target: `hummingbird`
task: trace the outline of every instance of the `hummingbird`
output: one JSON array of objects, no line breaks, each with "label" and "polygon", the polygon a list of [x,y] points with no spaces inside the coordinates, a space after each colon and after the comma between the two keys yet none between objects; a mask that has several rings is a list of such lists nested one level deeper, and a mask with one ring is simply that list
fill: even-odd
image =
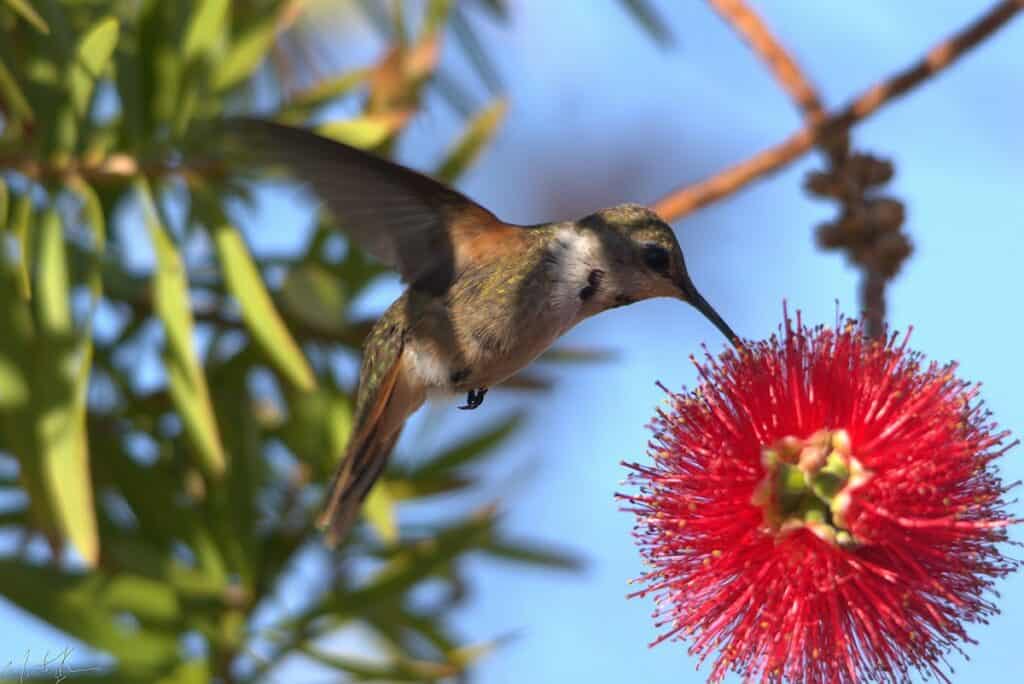
[{"label": "hummingbird", "polygon": [[693,285],[673,230],[652,210],[636,204],[620,204],[575,220],[529,225],[508,224],[460,192],[414,170],[303,129],[257,119],[237,119],[231,125],[259,161],[281,166],[313,189],[354,244],[399,272],[407,288],[376,322],[365,339],[356,395],[353,433],[327,491],[325,503],[317,522],[330,548],[345,538],[354,524],[364,499],[382,472],[406,421],[431,396],[467,395],[462,409],[477,409],[488,390],[529,364],[575,324],[604,311],[655,297],[671,297],[692,305],[739,348],[740,340]]}]

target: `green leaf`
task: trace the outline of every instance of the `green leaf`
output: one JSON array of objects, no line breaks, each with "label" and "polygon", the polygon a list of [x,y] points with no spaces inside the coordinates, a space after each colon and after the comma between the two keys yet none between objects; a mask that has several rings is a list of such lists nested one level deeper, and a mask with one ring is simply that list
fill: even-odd
[{"label": "green leaf", "polygon": [[325,477],[337,464],[351,434],[353,417],[351,404],[347,397],[340,393],[327,388],[321,388],[313,392],[305,393],[291,393],[288,398],[289,410],[289,420],[279,430],[279,435],[300,460],[317,468],[318,473]]},{"label": "green leaf", "polygon": [[226,459],[213,413],[208,390],[201,369],[196,368],[189,359],[183,359],[173,352],[164,355],[164,363],[170,394],[199,457],[198,465],[209,475],[219,479],[226,469]]},{"label": "green leaf", "polygon": [[672,34],[666,23],[660,18],[648,0],[621,0],[626,10],[656,42],[663,46],[670,46],[674,40]]},{"label": "green leaf", "polygon": [[30,396],[30,389],[29,382],[24,373],[24,369],[13,356],[8,354],[5,349],[0,348],[0,411],[18,409],[25,406]]},{"label": "green leaf", "polygon": [[[6,329],[0,337],[0,412],[11,412],[11,416],[20,411],[28,408],[29,401],[32,396],[31,368],[29,355],[33,340],[32,315],[24,299],[14,292],[9,274],[0,269],[0,305],[4,313],[4,325]],[[27,443],[24,448],[15,448],[14,452],[18,457],[28,459],[33,457],[27,451],[32,449]],[[26,430],[14,428],[15,440],[19,441],[25,438]]]},{"label": "green leaf", "polygon": [[398,597],[414,585],[441,570],[460,554],[477,547],[488,539],[495,519],[493,510],[485,509],[466,520],[462,520],[442,530],[435,536],[410,542],[402,547],[366,586],[351,592],[330,595],[322,605],[311,609],[311,614],[334,613],[338,616],[357,615],[392,598]]},{"label": "green leaf", "polygon": [[164,464],[159,463],[150,467],[140,466],[133,458],[123,451],[123,445],[118,437],[100,430],[93,433],[93,447],[96,452],[105,454],[96,464],[96,469],[111,480],[128,503],[141,528],[146,531],[146,542],[154,544],[170,544],[172,539],[186,537],[189,525],[195,524],[194,516],[181,510],[174,497],[180,489],[180,480],[172,475]]},{"label": "green leaf", "polygon": [[299,123],[307,117],[311,111],[351,92],[368,80],[372,71],[368,69],[362,69],[344,73],[334,77],[327,78],[304,90],[294,94],[288,102],[284,104],[281,113],[281,118],[290,123]]},{"label": "green leaf", "polygon": [[16,559],[0,558],[0,592],[15,605],[73,636],[118,658],[120,667],[141,674],[177,659],[178,643],[176,633],[126,626],[117,616],[126,601],[138,606],[145,597],[138,592],[143,585],[153,597],[154,605],[163,610],[173,599],[156,583],[139,584],[134,578],[127,578],[127,585],[120,577],[111,580],[97,573],[80,574],[67,572],[47,566],[31,565]]},{"label": "green leaf", "polygon": [[584,566],[583,559],[573,553],[557,548],[541,546],[533,543],[525,542],[514,543],[496,539],[487,542],[481,546],[481,550],[490,555],[500,559],[553,569],[571,571],[580,571]]},{"label": "green leaf", "polygon": [[103,602],[113,611],[123,611],[130,612],[144,624],[174,627],[183,617],[181,605],[175,590],[166,583],[126,573],[120,572],[103,584]]},{"label": "green leaf", "polygon": [[306,262],[290,270],[283,285],[281,295],[281,304],[287,314],[308,325],[341,333],[346,327],[345,311],[348,303],[348,296],[343,283],[324,266],[316,262]]},{"label": "green leaf", "polygon": [[441,30],[454,3],[453,0],[430,0],[427,6],[423,22],[422,32],[426,35],[432,34]]},{"label": "green leaf", "polygon": [[367,149],[377,147],[385,142],[401,130],[408,121],[411,115],[407,112],[387,112],[380,114],[371,114],[344,120],[329,122],[319,125],[316,130],[321,135],[355,147]]},{"label": "green leaf", "polygon": [[210,664],[208,660],[204,658],[197,658],[182,663],[176,667],[173,671],[162,677],[154,681],[154,684],[206,684],[213,680],[213,675],[210,670]]},{"label": "green leaf", "polygon": [[29,232],[33,217],[33,204],[29,192],[19,196],[15,203],[9,227],[13,234],[17,251],[17,261],[15,265],[18,273],[17,287],[20,294],[26,300],[31,298],[31,282],[29,265],[33,259],[30,250]]},{"label": "green leaf", "polygon": [[256,24],[233,43],[225,58],[216,65],[213,77],[213,88],[219,92],[231,88],[252,75],[263,61],[272,45],[277,33],[276,17],[272,17],[267,20]]},{"label": "green leaf", "polygon": [[301,350],[282,320],[267,290],[258,268],[252,260],[244,240],[238,230],[231,225],[215,205],[206,205],[205,212],[210,216],[207,220],[211,222],[217,253],[228,289],[239,302],[243,319],[253,339],[281,372],[283,376],[297,388],[304,391],[309,391],[316,387],[316,380]]},{"label": "green leaf", "polygon": [[0,308],[4,313],[4,334],[0,335],[0,419],[6,448],[13,452],[19,463],[19,479],[29,497],[32,521],[39,527],[52,531],[52,519],[36,437],[32,407],[33,392],[32,387],[34,366],[38,361],[38,353],[33,353],[37,342],[31,308],[19,291],[18,274],[9,269],[4,252],[0,252]]},{"label": "green leaf", "polygon": [[297,649],[322,665],[347,673],[356,681],[381,682],[428,682],[447,681],[458,676],[465,668],[458,664],[399,657],[388,658],[385,662],[364,658],[332,654],[308,643],[303,643]]},{"label": "green leaf", "polygon": [[403,477],[401,473],[390,473],[385,476],[389,493],[394,500],[401,501],[420,498],[462,490],[476,483],[474,479],[452,475],[435,475],[428,478],[413,478]]},{"label": "green leaf", "polygon": [[517,415],[506,420],[493,429],[480,433],[468,440],[449,450],[430,458],[413,468],[409,475],[412,480],[430,479],[445,474],[454,469],[488,455],[504,441],[518,427],[522,420],[521,416]]},{"label": "green leaf", "polygon": [[391,494],[387,481],[378,481],[371,490],[364,505],[363,512],[367,520],[376,531],[383,541],[392,544],[398,541],[398,528],[395,498]]},{"label": "green leaf", "polygon": [[482,5],[492,13],[494,17],[500,20],[508,20],[508,9],[504,0],[483,0]]},{"label": "green leaf", "polygon": [[230,0],[200,0],[196,9],[191,16],[184,40],[184,57],[187,62],[212,51],[225,30],[230,6]]},{"label": "green leaf", "polygon": [[26,510],[7,510],[0,513],[0,528],[7,527],[23,527],[28,525],[29,521]]},{"label": "green leaf", "polygon": [[593,363],[611,361],[617,357],[617,353],[613,350],[590,347],[559,346],[548,350],[540,357],[540,361],[559,363]]},{"label": "green leaf", "polygon": [[91,338],[87,332],[80,346],[72,344],[73,326],[70,308],[67,262],[60,216],[51,208],[43,216],[39,226],[37,281],[36,286],[41,352],[46,362],[39,364],[39,401],[36,406],[38,438],[51,505],[61,528],[88,566],[94,567],[98,559],[99,543],[93,498],[85,423],[86,400],[92,355]]},{"label": "green leaf", "polygon": [[437,172],[437,176],[440,180],[450,183],[469,167],[493,137],[507,110],[507,102],[503,99],[498,99],[475,116],[459,140],[449,153]]},{"label": "green leaf", "polygon": [[45,35],[49,35],[50,31],[49,27],[44,20],[32,6],[29,0],[5,0],[7,5],[41,33]]},{"label": "green leaf", "polygon": [[10,108],[10,112],[18,118],[26,120],[30,120],[34,118],[33,110],[11,71],[7,68],[2,59],[0,59],[0,93]]},{"label": "green leaf", "polygon": [[216,412],[221,419],[222,440],[231,458],[232,466],[224,483],[211,491],[208,501],[213,514],[211,523],[219,539],[220,546],[225,549],[234,570],[239,573],[241,582],[250,587],[255,583],[254,575],[261,566],[265,548],[257,531],[260,520],[260,504],[257,494],[274,476],[264,458],[264,441],[260,423],[261,413],[248,382],[252,366],[262,361],[259,354],[249,345],[225,363],[212,366],[209,374],[211,385],[217,388],[213,395]]},{"label": "green leaf", "polygon": [[117,44],[119,33],[119,22],[115,17],[109,16],[100,20],[87,31],[79,42],[69,72],[68,83],[73,109],[80,118],[87,114],[92,94],[96,83],[106,68]]},{"label": "green leaf", "polygon": [[167,338],[168,353],[164,355],[171,397],[182,418],[198,459],[197,463],[208,475],[217,478],[226,470],[226,457],[222,446],[206,380],[192,340],[194,323],[190,305],[187,276],[182,259],[160,221],[147,182],[141,178],[136,180],[135,185],[144,212],[147,229],[156,254],[157,266],[154,274],[153,295],[154,309],[163,323]]},{"label": "green leaf", "polygon": [[449,24],[454,38],[461,46],[464,53],[468,58],[474,69],[488,89],[489,93],[494,94],[501,89],[500,79],[494,66],[489,52],[480,39],[467,18],[463,7],[456,7],[450,18]]},{"label": "green leaf", "polygon": [[101,201],[93,188],[82,177],[74,176],[67,181],[68,188],[77,195],[82,203],[82,217],[92,236],[93,241],[92,248],[93,257],[88,279],[91,294],[93,298],[93,305],[97,304],[102,294],[102,287],[103,255],[106,245],[106,222]]}]

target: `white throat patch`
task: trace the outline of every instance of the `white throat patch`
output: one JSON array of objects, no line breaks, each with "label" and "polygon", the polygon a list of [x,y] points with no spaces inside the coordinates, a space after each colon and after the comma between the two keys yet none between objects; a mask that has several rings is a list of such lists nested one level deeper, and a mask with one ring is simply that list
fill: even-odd
[{"label": "white throat patch", "polygon": [[598,237],[589,231],[580,231],[571,227],[558,228],[552,243],[551,253],[552,269],[550,275],[552,286],[550,290],[551,308],[559,321],[561,332],[569,329],[583,318],[596,312],[595,301],[582,301],[580,292],[590,285],[591,272],[605,269],[604,249]]}]

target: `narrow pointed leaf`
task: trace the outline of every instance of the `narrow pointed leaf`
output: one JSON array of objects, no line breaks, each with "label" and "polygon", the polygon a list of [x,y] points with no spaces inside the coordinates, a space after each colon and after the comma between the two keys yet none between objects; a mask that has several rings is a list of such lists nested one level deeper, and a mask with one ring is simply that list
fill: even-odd
[{"label": "narrow pointed leaf", "polygon": [[146,180],[138,179],[135,184],[144,212],[147,229],[156,254],[157,266],[154,274],[153,293],[154,309],[164,325],[167,339],[168,352],[165,356],[168,384],[173,401],[181,416],[198,458],[198,464],[209,476],[218,477],[226,470],[226,457],[221,442],[205,376],[193,343],[193,323],[186,270],[181,257],[164,228],[158,216]]},{"label": "narrow pointed leaf", "polygon": [[454,4],[453,0],[429,0],[426,10],[422,30],[424,34],[432,34],[441,30]]},{"label": "narrow pointed leaf", "polygon": [[306,89],[294,94],[282,109],[281,115],[284,120],[291,123],[299,123],[313,110],[353,91],[367,81],[371,73],[369,69],[353,70],[334,77],[327,78]]},{"label": "narrow pointed leaf", "polygon": [[673,38],[671,31],[667,25],[659,16],[648,0],[621,0],[626,10],[656,42],[663,46],[668,46],[672,44]]},{"label": "narrow pointed leaf", "polygon": [[0,514],[0,528],[9,527],[23,527],[27,525],[29,521],[27,511],[23,510],[6,510]]},{"label": "narrow pointed leaf", "polygon": [[212,50],[223,32],[227,21],[230,4],[230,0],[200,0],[190,19],[184,42],[184,55],[187,62]]},{"label": "narrow pointed leaf", "polygon": [[18,479],[28,496],[31,518],[35,526],[51,532],[55,527],[49,504],[34,426],[35,419],[32,411],[34,356],[32,352],[36,345],[36,335],[31,308],[19,291],[19,276],[9,263],[8,254],[0,251],[0,310],[5,312],[5,333],[0,335],[0,422],[6,446],[18,460],[19,466]]},{"label": "narrow pointed leaf", "polygon": [[478,434],[468,440],[449,450],[430,458],[413,469],[409,477],[414,480],[427,479],[446,474],[450,471],[471,462],[488,454],[502,443],[518,426],[521,422],[521,416],[517,415],[503,422],[493,429]]},{"label": "narrow pointed leaf", "polygon": [[490,53],[478,36],[461,7],[456,7],[449,23],[454,39],[460,43],[465,54],[491,94],[497,93],[501,88],[500,79],[491,59]]},{"label": "narrow pointed leaf", "polygon": [[31,280],[29,272],[29,267],[32,257],[29,251],[30,244],[29,239],[29,230],[32,219],[32,201],[30,195],[26,193],[19,196],[15,203],[9,227],[13,231],[17,253],[16,266],[18,276],[16,281],[19,294],[25,299],[31,299]]},{"label": "narrow pointed leaf", "polygon": [[[74,176],[68,180],[68,186],[79,198],[82,203],[82,218],[93,238],[92,251],[93,257],[90,264],[88,282],[93,301],[93,307],[97,305],[102,294],[102,279],[103,261],[102,257],[106,246],[106,222],[101,201],[93,188],[82,177]],[[91,319],[89,325],[91,334]]]},{"label": "narrow pointed leaf", "polygon": [[44,213],[38,227],[38,241],[37,296],[39,307],[40,330],[54,338],[66,338],[71,336],[73,327],[69,301],[67,263],[63,240],[63,231],[60,216],[53,208]]},{"label": "narrow pointed leaf", "polygon": [[259,23],[235,40],[224,59],[217,64],[213,77],[213,88],[217,91],[226,90],[240,83],[253,74],[263,61],[273,43],[277,30],[276,20],[272,17],[267,20]]},{"label": "narrow pointed leaf", "polygon": [[85,406],[92,355],[91,339],[88,332],[80,344],[75,344],[69,297],[69,282],[61,221],[56,211],[51,209],[44,214],[39,226],[39,247],[37,275],[37,303],[42,352],[46,362],[38,364],[39,397],[35,408],[37,416],[36,427],[51,505],[61,528],[87,565],[94,566],[98,559],[99,543],[88,458],[87,438],[85,431]]},{"label": "narrow pointed leaf", "polygon": [[570,552],[558,548],[541,546],[531,542],[510,542],[503,540],[492,540],[482,545],[480,549],[489,555],[505,560],[554,569],[572,571],[579,571],[585,566],[582,558]]},{"label": "narrow pointed leaf", "polygon": [[553,387],[554,383],[552,378],[530,371],[521,371],[501,383],[501,387],[529,391],[548,391]]},{"label": "narrow pointed leaf", "polygon": [[215,531],[218,535],[220,546],[231,554],[230,563],[244,585],[251,586],[255,583],[255,575],[261,567],[265,548],[257,531],[261,510],[256,492],[273,476],[264,458],[264,442],[260,422],[261,414],[248,382],[252,366],[261,361],[258,352],[247,347],[226,363],[210,369],[210,385],[217,388],[213,395],[217,415],[221,417],[222,441],[231,458],[232,467],[223,485],[213,490],[209,499],[210,507],[215,510]]},{"label": "narrow pointed leaf", "polygon": [[459,521],[430,538],[411,543],[400,551],[374,578],[367,586],[351,593],[332,596],[313,612],[336,612],[341,615],[354,615],[378,604],[387,597],[396,596],[445,567],[456,557],[486,541],[491,532],[494,522],[493,510],[485,510],[466,520]]},{"label": "narrow pointed leaf", "polygon": [[438,170],[436,175],[439,179],[450,183],[463,173],[475,160],[494,136],[507,110],[506,100],[500,99],[491,104],[474,117],[459,140],[449,153],[447,157]]},{"label": "narrow pointed leaf", "polygon": [[292,392],[288,398],[289,408],[289,420],[279,429],[279,436],[300,460],[316,468],[317,473],[325,477],[336,467],[351,434],[353,420],[351,403],[343,394],[322,387],[313,392],[305,393]]},{"label": "narrow pointed leaf", "polygon": [[88,110],[92,94],[96,83],[102,75],[112,57],[119,35],[119,21],[113,17],[106,17],[95,24],[86,32],[76,48],[75,56],[70,68],[68,85],[74,110],[79,117],[85,116]]},{"label": "narrow pointed leaf", "polygon": [[398,528],[396,506],[396,502],[386,482],[380,480],[371,490],[365,502],[363,513],[368,521],[383,541],[394,544],[398,539]]},{"label": "narrow pointed leaf", "polygon": [[9,106],[11,113],[20,119],[30,120],[34,118],[33,111],[14,75],[0,58],[0,95]]},{"label": "narrow pointed leaf", "polygon": [[492,13],[495,18],[502,20],[508,20],[508,9],[505,0],[483,0],[482,5]]},{"label": "narrow pointed leaf", "polygon": [[189,360],[183,359],[173,352],[164,355],[164,363],[169,390],[173,401],[185,425],[185,429],[191,440],[199,457],[199,464],[204,471],[216,477],[222,475],[226,467],[226,458],[213,414],[208,391],[201,372],[192,366]]},{"label": "narrow pointed leaf", "polygon": [[16,13],[24,19],[41,33],[47,36],[50,32],[49,27],[45,21],[32,6],[30,0],[5,0],[6,4]]},{"label": "narrow pointed leaf", "polygon": [[321,124],[316,131],[325,136],[350,145],[361,148],[373,148],[382,144],[401,130],[410,119],[410,112],[400,111],[368,115]]},{"label": "narrow pointed leaf", "polygon": [[399,473],[398,475],[387,474],[387,486],[391,497],[397,501],[416,499],[462,490],[477,483],[475,479],[454,475],[434,475],[428,478],[419,478],[415,479],[404,477]]},{"label": "narrow pointed leaf", "polygon": [[206,684],[213,680],[213,674],[210,670],[210,661],[206,658],[196,658],[184,662],[175,667],[173,671],[155,681],[154,684]]},{"label": "narrow pointed leaf", "polygon": [[316,384],[315,377],[301,350],[282,320],[267,290],[258,268],[253,261],[243,238],[237,229],[213,208],[208,208],[207,213],[216,213],[209,220],[214,222],[212,227],[218,256],[228,289],[240,304],[242,316],[250,333],[259,346],[281,372],[283,376],[297,388],[304,391],[312,390]]},{"label": "narrow pointed leaf", "polygon": [[30,394],[29,381],[25,376],[23,367],[17,361],[6,349],[0,346],[0,411],[23,408],[28,401]]},{"label": "narrow pointed leaf", "polygon": [[[140,628],[133,629],[117,619],[117,594],[124,596],[120,581],[109,582],[103,575],[96,573],[75,574],[46,566],[30,565],[20,560],[5,558],[0,560],[0,592],[7,600],[72,636],[116,657],[121,667],[144,671],[172,662],[177,656],[177,634]],[[149,679],[138,675],[132,681]]]},{"label": "narrow pointed leaf", "polygon": [[341,334],[346,328],[345,312],[349,299],[344,283],[320,263],[310,261],[296,266],[289,271],[281,291],[281,305],[290,320],[298,319],[301,323]]},{"label": "narrow pointed leaf", "polygon": [[617,355],[614,350],[594,347],[575,347],[562,345],[548,350],[540,357],[540,361],[560,363],[592,363],[610,361],[615,359]]},{"label": "narrow pointed leaf", "polygon": [[457,676],[465,668],[455,664],[397,657],[381,662],[360,657],[354,657],[329,653],[309,643],[302,643],[298,650],[322,665],[347,673],[355,681],[380,682],[426,682],[447,681]]}]

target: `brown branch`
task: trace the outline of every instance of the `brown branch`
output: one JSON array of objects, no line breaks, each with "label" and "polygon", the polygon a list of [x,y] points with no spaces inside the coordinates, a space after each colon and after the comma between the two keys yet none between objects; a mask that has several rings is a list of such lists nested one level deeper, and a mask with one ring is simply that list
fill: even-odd
[{"label": "brown branch", "polygon": [[878,110],[885,104],[909,91],[943,70],[1005,25],[1024,7],[1024,0],[1004,0],[962,30],[934,47],[918,62],[871,87],[842,109],[826,117],[819,125],[806,127],[775,146],[762,151],[752,157],[705,180],[673,191],[654,204],[653,209],[668,221],[674,221],[737,191],[757,179],[779,169],[810,151],[815,145],[826,144]]},{"label": "brown branch", "polygon": [[198,159],[182,163],[176,163],[160,160],[141,160],[129,154],[115,153],[99,159],[71,159],[57,163],[42,162],[34,158],[24,157],[0,157],[0,169],[10,169],[34,180],[59,179],[77,176],[93,179],[128,179],[140,174],[154,177],[179,174],[187,177],[191,175],[212,176],[225,175],[226,168],[223,162],[215,159],[204,160]]},{"label": "brown branch", "polygon": [[809,124],[817,124],[826,114],[817,91],[796,62],[782,44],[778,41],[758,14],[742,0],[708,0],[713,9],[747,42],[758,57],[768,66],[776,80],[798,106],[802,114]]}]

